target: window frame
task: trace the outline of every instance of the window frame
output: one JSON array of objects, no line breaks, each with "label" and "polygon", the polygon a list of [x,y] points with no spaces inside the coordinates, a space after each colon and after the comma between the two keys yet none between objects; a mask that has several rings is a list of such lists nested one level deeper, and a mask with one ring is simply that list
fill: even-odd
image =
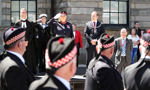
[{"label": "window frame", "polygon": [[[15,23],[16,22],[12,22],[12,13],[14,12],[18,12],[19,14],[19,20],[20,18],[20,12],[21,8],[20,5],[20,1],[27,1],[27,20],[29,17],[29,12],[35,12],[35,20],[37,20],[37,0],[11,0],[11,2],[10,9],[11,7],[10,12],[11,13],[10,16],[11,25],[14,25]],[[12,1],[19,1],[19,11],[12,11]],[[28,11],[28,5],[29,1],[35,1],[35,11]]]},{"label": "window frame", "polygon": [[[119,27],[117,28],[124,27],[129,27],[129,0],[102,0],[105,1],[109,1],[109,11],[107,12],[103,12],[102,16],[104,13],[109,13],[109,24],[106,24],[104,23],[102,24],[106,27],[111,27],[109,28],[117,27],[115,28]],[[126,3],[127,8],[126,15],[126,19],[127,23],[125,24],[119,24],[119,14],[122,13],[126,13],[124,12],[120,12],[119,9],[119,2],[126,2],[127,4]],[[111,12],[111,1],[118,1],[118,12]],[[111,13],[118,13],[118,24],[111,24]],[[103,20],[103,15],[102,17],[102,22]]]}]

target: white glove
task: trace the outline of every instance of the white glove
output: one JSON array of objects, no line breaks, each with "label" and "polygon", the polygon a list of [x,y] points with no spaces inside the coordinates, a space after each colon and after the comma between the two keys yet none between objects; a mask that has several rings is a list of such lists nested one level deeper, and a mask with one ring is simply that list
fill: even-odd
[{"label": "white glove", "polygon": [[42,20],[43,19],[39,19],[35,22],[41,22]]},{"label": "white glove", "polygon": [[59,19],[61,15],[60,13],[59,13],[55,15],[54,18],[55,19]]}]

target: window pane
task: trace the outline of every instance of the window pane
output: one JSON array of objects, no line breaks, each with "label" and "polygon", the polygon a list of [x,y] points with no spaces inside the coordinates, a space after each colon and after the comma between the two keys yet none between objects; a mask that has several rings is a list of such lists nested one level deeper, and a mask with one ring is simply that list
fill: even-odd
[{"label": "window pane", "polygon": [[35,11],[36,10],[35,7],[36,9],[35,1],[28,1],[28,11]]},{"label": "window pane", "polygon": [[108,24],[109,24],[109,13],[103,13],[103,23]]},{"label": "window pane", "polygon": [[36,20],[36,16],[35,12],[28,12],[28,19],[32,21],[35,21]]},{"label": "window pane", "polygon": [[111,13],[111,24],[118,24],[118,13]]},{"label": "window pane", "polygon": [[20,1],[20,9],[23,8],[27,9],[27,1]]},{"label": "window pane", "polygon": [[127,2],[119,2],[119,12],[126,12],[127,10]]},{"label": "window pane", "polygon": [[19,1],[12,1],[11,10],[14,11],[19,11]]},{"label": "window pane", "polygon": [[111,1],[111,12],[118,12],[118,2],[116,1]]},{"label": "window pane", "polygon": [[126,13],[119,13],[119,24],[127,24],[127,18]]},{"label": "window pane", "polygon": [[19,19],[19,12],[12,12],[11,20],[12,22],[13,23],[17,22]]},{"label": "window pane", "polygon": [[103,12],[109,12],[109,1],[103,1]]}]

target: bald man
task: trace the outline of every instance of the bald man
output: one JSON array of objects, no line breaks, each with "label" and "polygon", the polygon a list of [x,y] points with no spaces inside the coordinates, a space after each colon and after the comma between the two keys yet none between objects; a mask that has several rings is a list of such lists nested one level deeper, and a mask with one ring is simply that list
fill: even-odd
[{"label": "bald man", "polygon": [[117,67],[117,71],[118,69],[119,73],[123,72],[121,71],[124,70],[125,67],[131,64],[131,52],[133,47],[132,44],[132,40],[128,40],[130,39],[126,38],[127,36],[127,29],[126,28],[122,28],[120,32],[120,36],[122,36],[116,39],[115,40],[115,47],[114,51],[115,55],[115,64]]}]

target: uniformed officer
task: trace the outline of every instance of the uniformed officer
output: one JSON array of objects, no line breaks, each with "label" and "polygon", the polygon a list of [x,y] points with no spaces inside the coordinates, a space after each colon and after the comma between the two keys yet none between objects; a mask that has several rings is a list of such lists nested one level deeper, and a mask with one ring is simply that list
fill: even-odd
[{"label": "uniformed officer", "polygon": [[98,21],[98,13],[95,11],[94,10],[91,14],[91,21],[87,22],[84,30],[84,34],[87,42],[86,43],[86,61],[87,63],[86,64],[88,68],[88,65],[91,59],[95,57],[96,53],[96,45],[97,39],[100,39],[98,38],[102,35],[101,34],[105,32],[104,28],[102,23]]},{"label": "uniformed officer", "polygon": [[26,65],[25,62],[26,62],[23,57],[23,55],[26,50],[26,46],[28,45],[28,41],[25,40],[25,33],[26,33],[25,29],[21,28],[11,27],[13,28],[9,28],[4,32],[3,37],[5,51],[4,52],[1,56],[0,54],[0,90],[28,90],[29,86],[33,80],[35,80],[34,76],[33,75]]},{"label": "uniformed officer", "polygon": [[67,13],[64,11],[62,11],[59,13],[53,18],[48,21],[48,23],[51,27],[55,29],[56,36],[62,36],[73,37],[73,35],[72,24],[68,22],[67,21]]},{"label": "uniformed officer", "polygon": [[98,46],[97,44],[96,49],[98,54],[97,57],[90,61],[86,74],[85,89],[86,90],[123,90],[123,85],[121,76],[117,70],[115,69],[115,65],[113,63],[110,59],[112,57],[114,50],[114,46],[115,42],[114,41],[114,37],[110,36],[107,34],[103,34],[98,41]]},{"label": "uniformed officer", "polygon": [[55,37],[51,39],[48,43],[45,56],[46,56],[46,65],[47,73],[42,79],[35,81],[30,85],[30,89],[28,90],[71,90],[70,84],[69,82],[71,78],[72,78],[76,71],[76,60],[77,48],[75,44],[75,42],[73,38],[69,38],[62,36],[58,36],[60,37]]},{"label": "uniformed officer", "polygon": [[143,33],[142,39],[140,41],[140,46],[139,48],[141,52],[141,57],[137,63],[136,61],[136,63],[129,66],[125,68],[125,75],[124,79],[126,88],[128,90],[149,90],[150,88],[150,74],[149,76],[150,70],[150,34],[148,33],[144,34]]},{"label": "uniformed officer", "polygon": [[36,21],[41,22],[37,24],[36,27],[37,28],[36,31],[36,39],[37,53],[38,64],[39,72],[44,72],[45,70],[45,58],[44,60],[46,46],[48,42],[48,41],[52,36],[53,38],[53,33],[50,27],[47,23],[47,15],[45,14],[40,14],[39,19]]}]

